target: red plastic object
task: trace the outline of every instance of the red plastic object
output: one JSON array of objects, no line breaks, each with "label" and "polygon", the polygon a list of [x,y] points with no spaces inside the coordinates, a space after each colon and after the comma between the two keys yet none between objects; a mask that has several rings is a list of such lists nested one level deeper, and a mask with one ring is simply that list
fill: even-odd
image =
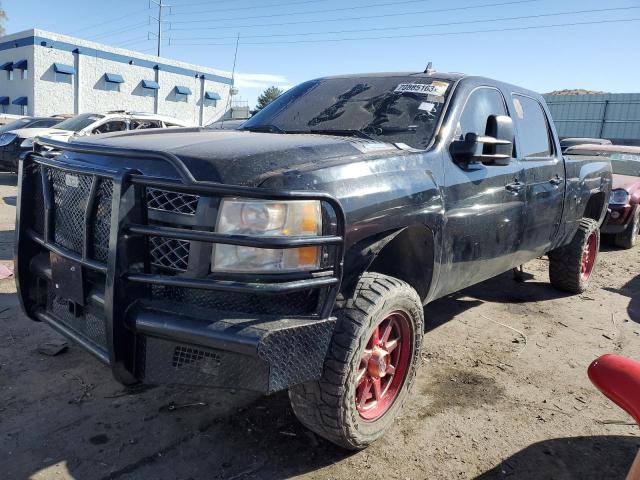
[{"label": "red plastic object", "polygon": [[606,354],[596,360],[589,366],[588,371],[589,378],[596,387],[610,399],[630,414],[640,426],[640,362],[635,361],[628,358],[613,354]]}]

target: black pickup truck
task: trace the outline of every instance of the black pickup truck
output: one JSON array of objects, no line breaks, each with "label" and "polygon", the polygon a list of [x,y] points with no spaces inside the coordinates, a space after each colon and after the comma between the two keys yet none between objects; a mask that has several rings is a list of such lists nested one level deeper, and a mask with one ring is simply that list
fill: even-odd
[{"label": "black pickup truck", "polygon": [[317,79],[292,88],[235,131],[192,129],[115,133],[66,143],[44,140],[20,165],[17,233],[16,276],[22,306],[29,318],[46,323],[81,345],[110,367],[115,378],[125,384],[140,382],[245,389],[269,393],[288,389],[293,408],[300,421],[322,436],[348,449],[363,448],[382,435],[399,411],[414,380],[419,362],[426,303],[547,254],[552,285],[570,292],[583,292],[594,267],[599,247],[599,226],[605,216],[611,187],[611,166],[605,158],[564,157],[544,100],[534,92],[486,78],[430,72],[357,75]]}]

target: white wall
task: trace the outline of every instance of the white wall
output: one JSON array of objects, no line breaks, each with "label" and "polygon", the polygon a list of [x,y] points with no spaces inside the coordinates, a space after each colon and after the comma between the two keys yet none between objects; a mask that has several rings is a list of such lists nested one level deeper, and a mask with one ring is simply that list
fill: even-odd
[{"label": "white wall", "polygon": [[58,63],[71,66],[75,66],[75,54],[46,47],[36,46],[34,55],[35,66],[32,77],[34,84],[33,114],[39,116],[47,116],[57,114],[75,114],[74,92],[76,76],[71,76],[71,83],[57,82],[53,63]]},{"label": "white wall", "polygon": [[18,69],[14,71],[14,79],[10,81],[8,79],[7,71],[0,71],[0,96],[6,96],[10,97],[10,104],[4,107],[4,113],[17,114],[22,114],[22,107],[11,103],[17,98],[24,96],[28,98],[28,111],[30,115],[33,111],[33,75],[34,69],[33,48],[25,46],[0,51],[0,65],[10,61],[13,62],[26,59],[28,62],[28,80],[21,80],[21,73]]}]

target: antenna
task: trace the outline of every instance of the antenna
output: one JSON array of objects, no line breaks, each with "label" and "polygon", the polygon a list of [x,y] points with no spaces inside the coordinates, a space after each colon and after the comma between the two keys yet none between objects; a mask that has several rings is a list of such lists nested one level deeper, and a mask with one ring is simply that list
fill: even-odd
[{"label": "antenna", "polygon": [[224,120],[225,122],[224,116],[226,115],[226,111],[229,111],[231,107],[231,102],[232,96],[236,94],[237,90],[235,87],[235,72],[237,60],[238,49],[239,47],[240,33],[238,33],[237,36],[233,65],[232,69],[231,84],[229,89],[229,93],[226,110],[223,116],[221,123],[221,127],[224,128]]},{"label": "antenna", "polygon": [[430,75],[434,73],[435,73],[435,69],[433,69],[432,63],[433,62],[429,61],[427,66],[423,73]]}]

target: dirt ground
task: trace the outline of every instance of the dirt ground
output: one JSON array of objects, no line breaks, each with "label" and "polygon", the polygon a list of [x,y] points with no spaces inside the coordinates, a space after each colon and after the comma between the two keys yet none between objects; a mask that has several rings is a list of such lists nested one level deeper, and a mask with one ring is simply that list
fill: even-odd
[{"label": "dirt ground", "polygon": [[[532,276],[524,283],[515,283],[509,273],[433,303],[425,309],[428,323],[421,370],[410,401],[390,432],[376,444],[359,453],[346,453],[306,431],[294,418],[285,393],[266,398],[228,391],[192,391],[163,387],[125,390],[111,378],[107,368],[73,345],[64,353],[51,357],[37,352],[38,347],[59,336],[44,325],[32,322],[21,314],[11,277],[0,282],[0,477],[6,479],[348,479],[352,478],[389,479],[589,479],[622,479],[640,445],[637,427],[630,425],[631,419],[593,388],[586,377],[586,369],[591,360],[608,351],[640,358],[640,249],[624,251],[607,248],[600,255],[598,270],[589,292],[579,296],[567,296],[549,287],[546,260],[536,260],[525,267]],[[11,261],[15,196],[14,177],[0,175],[0,261]],[[171,404],[207,403],[173,410],[167,408]]]}]

